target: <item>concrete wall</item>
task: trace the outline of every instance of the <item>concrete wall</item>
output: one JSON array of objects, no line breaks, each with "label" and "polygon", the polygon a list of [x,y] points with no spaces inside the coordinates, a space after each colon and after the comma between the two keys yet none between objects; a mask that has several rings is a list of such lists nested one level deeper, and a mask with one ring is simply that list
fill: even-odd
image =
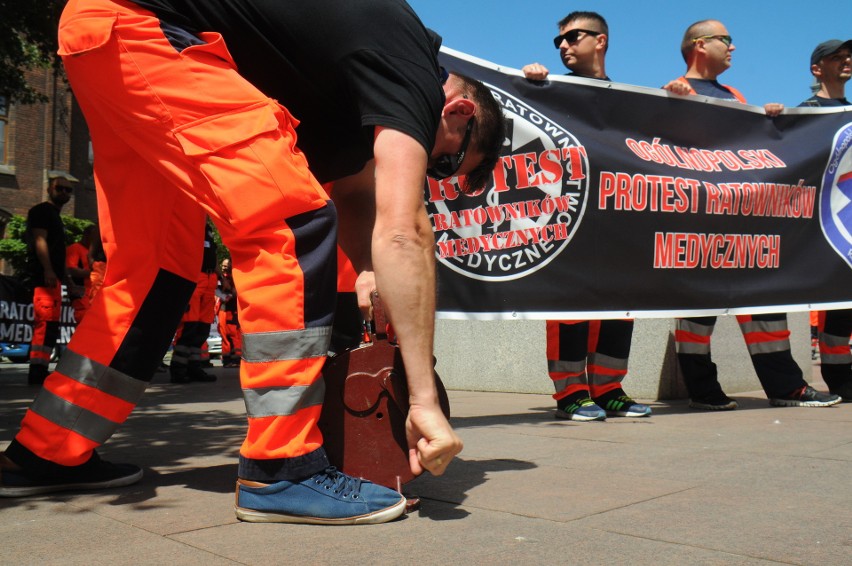
[{"label": "concrete wall", "polygon": [[[466,321],[442,320],[437,323],[436,342],[437,371],[448,389],[553,394],[552,386],[547,374],[545,354],[545,330],[543,321]],[[642,399],[675,399],[687,397],[679,372],[674,346],[674,321],[670,319],[636,320],[625,388],[631,396]],[[734,316],[725,316],[718,319],[712,342],[713,358],[719,369],[720,382],[727,394],[761,389]],[[807,313],[794,313],[789,316],[793,354],[809,382],[815,380],[811,376],[809,321]]]}]

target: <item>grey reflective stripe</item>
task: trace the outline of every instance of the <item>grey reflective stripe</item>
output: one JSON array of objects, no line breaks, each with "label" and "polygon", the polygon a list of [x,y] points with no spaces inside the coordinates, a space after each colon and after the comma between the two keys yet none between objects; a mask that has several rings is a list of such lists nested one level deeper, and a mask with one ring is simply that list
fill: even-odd
[{"label": "grey reflective stripe", "polygon": [[677,319],[677,329],[702,336],[711,336],[715,325],[706,325],[683,319]]},{"label": "grey reflective stripe", "polygon": [[615,370],[627,370],[628,366],[628,360],[623,358],[618,358],[598,353],[592,353],[590,356],[589,364],[603,367]]},{"label": "grey reflective stripe", "polygon": [[754,332],[772,332],[770,333],[784,332],[788,330],[787,319],[777,321],[750,321],[739,323],[740,327],[743,334]]},{"label": "grey reflective stripe", "polygon": [[588,383],[595,385],[604,385],[612,383],[621,383],[625,376],[625,374],[613,375],[600,373],[590,372],[588,376]]},{"label": "grey reflective stripe", "polygon": [[56,396],[46,389],[42,389],[30,408],[35,413],[61,427],[74,432],[99,444],[104,444],[120,425],[105,418]]},{"label": "grey reflective stripe", "polygon": [[578,361],[552,360],[548,360],[548,373],[572,373],[576,374],[583,373],[586,367],[586,360]]},{"label": "grey reflective stripe", "polygon": [[325,381],[321,378],[309,386],[296,386],[272,388],[248,389],[243,389],[243,393],[248,417],[257,418],[275,416],[286,416],[294,414],[304,408],[323,404],[325,392]]},{"label": "grey reflective stripe", "polygon": [[852,364],[852,355],[848,354],[828,354],[820,353],[820,360],[822,365],[847,365]]},{"label": "grey reflective stripe", "polygon": [[676,344],[676,353],[681,354],[710,354],[711,348],[709,343],[683,342],[678,341]]},{"label": "grey reflective stripe", "polygon": [[128,402],[135,404],[144,392],[148,384],[147,382],[133,378],[123,373],[78,354],[70,349],[66,349],[56,367],[56,371],[83,384]]},{"label": "grey reflective stripe", "polygon": [[748,345],[748,350],[751,355],[782,352],[791,350],[789,340],[784,339],[782,340],[778,340],[766,342],[753,343]]},{"label": "grey reflective stripe", "polygon": [[31,345],[30,350],[34,352],[46,353],[51,354],[53,349],[54,348],[46,346],[42,345]]},{"label": "grey reflective stripe", "polygon": [[830,347],[837,347],[847,345],[848,347],[849,341],[849,337],[844,337],[821,333],[819,336],[819,341],[825,344]]},{"label": "grey reflective stripe", "polygon": [[553,380],[554,387],[556,394],[566,389],[568,386],[578,384],[585,384],[586,380],[584,375],[580,375],[563,379]]},{"label": "grey reflective stripe", "polygon": [[327,354],[331,333],[331,326],[297,330],[257,333],[244,333],[242,347],[243,359],[249,362],[264,362],[306,359],[320,357]]}]

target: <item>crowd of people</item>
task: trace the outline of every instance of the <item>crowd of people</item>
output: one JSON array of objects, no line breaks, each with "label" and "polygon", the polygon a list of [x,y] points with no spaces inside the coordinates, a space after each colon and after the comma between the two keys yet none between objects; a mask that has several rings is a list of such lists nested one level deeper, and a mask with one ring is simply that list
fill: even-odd
[{"label": "crowd of people", "polygon": [[[627,372],[633,321],[608,320],[604,321],[547,321],[547,367],[556,391],[556,416],[577,421],[598,421],[610,416],[650,416],[650,408],[633,400],[620,385]],[[775,406],[827,407],[852,398],[852,358],[849,347],[849,338],[852,331],[852,310],[838,310],[820,313],[817,338],[824,379],[829,388],[829,393],[817,391],[804,380],[802,371],[792,356],[786,314],[739,315],[737,319],[757,375],[770,403]],[[661,88],[679,95],[700,95],[743,103],[747,100],[735,87],[719,83],[718,78],[732,65],[732,53],[736,49],[731,36],[722,21],[709,19],[693,23],[686,30],[680,47],[687,71]],[[737,407],[736,401],[725,394],[719,382],[717,368],[711,357],[711,339],[716,317],[693,317],[677,319],[675,337],[678,361],[690,399],[690,407],[706,410],[731,410]],[[569,14],[558,22],[559,34],[552,40],[571,76],[608,80],[605,63],[609,40],[609,30],[605,19],[596,12],[578,11]],[[852,75],[852,41],[828,40],[818,45],[810,56],[811,70],[819,89],[801,106],[837,106],[850,104],[845,97],[845,84]],[[540,81],[548,78],[549,70],[538,62],[522,68],[526,79]],[[783,104],[767,103],[764,108],[768,118],[783,112]]]},{"label": "crowd of people", "polygon": [[[469,191],[485,185],[501,152],[506,124],[490,90],[476,80],[444,70],[437,61],[440,37],[424,26],[407,4],[398,0],[299,2],[240,0],[192,3],[181,0],[69,0],[59,25],[60,56],[91,131],[101,216],[99,225],[109,269],[55,371],[37,370],[43,386],[0,461],[0,496],[19,497],[71,489],[102,489],[132,484],[143,477],[140,466],[102,461],[96,451],[128,416],[154,374],[180,322],[184,323],[172,363],[172,383],[210,380],[195,362],[202,326],[209,328],[215,271],[199,242],[209,216],[232,255],[220,303],[229,304],[234,287],[240,290],[239,313],[224,317],[225,326],[241,327],[241,342],[229,346],[241,354],[240,371],[249,429],[240,451],[235,512],[243,521],[330,524],[384,523],[404,513],[405,499],[398,492],[345,474],[329,465],[317,423],[323,400],[322,368],[329,348],[335,304],[337,243],[353,264],[358,305],[369,320],[372,297],[380,292],[399,344],[410,392],[406,429],[412,472],[440,475],[463,446],[439,406],[433,371],[435,276],[434,236],[423,202],[423,179],[459,176]],[[652,411],[623,391],[633,321],[548,321],[547,364],[556,389],[557,417],[598,421],[609,416],[647,417]],[[730,64],[733,42],[721,22],[709,20],[690,26],[683,41],[687,72],[664,88],[676,93],[697,92],[741,100],[741,95],[715,80]],[[695,407],[734,408],[719,388],[710,354],[711,319],[684,319],[678,326],[678,352]],[[560,22],[555,44],[572,74],[604,80],[608,32],[604,18],[591,12],[575,12]],[[791,359],[784,315],[741,319],[744,333],[762,338],[748,343],[757,368]],[[791,367],[773,368],[774,373],[760,376],[773,404],[824,406],[841,401],[838,395],[815,392]],[[39,301],[48,311],[64,266],[45,262]],[[58,181],[49,188],[52,223],[71,190]],[[835,54],[843,55],[848,80],[849,42],[821,55],[813,68],[827,68]],[[539,64],[524,68],[531,80],[545,80],[548,72]],[[824,334],[841,331],[825,323]],[[39,336],[50,332],[48,317]],[[782,110],[768,104],[770,116]]]}]

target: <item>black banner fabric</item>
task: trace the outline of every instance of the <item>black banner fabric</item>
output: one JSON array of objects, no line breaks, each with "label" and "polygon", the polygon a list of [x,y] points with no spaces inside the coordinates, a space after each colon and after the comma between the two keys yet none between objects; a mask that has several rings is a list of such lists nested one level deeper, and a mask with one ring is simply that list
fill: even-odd
[{"label": "black banner fabric", "polygon": [[456,180],[428,181],[426,199],[437,242],[439,288],[438,317],[476,319],[543,319],[657,317],[773,312],[852,306],[852,113],[841,109],[789,109],[776,118],[766,117],[762,108],[698,96],[677,97],[662,90],[560,76],[544,82],[530,82],[515,72],[447,50],[440,55],[445,68],[479,79],[489,86],[510,122],[503,154],[486,189],[472,196],[461,194]]},{"label": "black banner fabric", "polygon": [[[8,345],[28,345],[32,340],[32,326],[34,318],[33,305],[33,291],[22,284],[17,278],[0,275],[0,353],[5,353]],[[76,325],[72,308],[68,299],[66,290],[63,285],[63,299],[60,318],[60,333],[57,344],[67,344],[73,334]]]}]

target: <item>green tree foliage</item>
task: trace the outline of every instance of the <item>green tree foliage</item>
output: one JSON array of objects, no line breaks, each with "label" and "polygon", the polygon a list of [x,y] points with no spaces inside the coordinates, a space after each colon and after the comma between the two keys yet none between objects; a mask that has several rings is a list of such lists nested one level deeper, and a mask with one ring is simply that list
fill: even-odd
[{"label": "green tree foliage", "polygon": [[[6,237],[0,241],[0,259],[6,260],[16,274],[23,273],[26,267],[27,247],[24,238],[24,234],[26,226],[26,218],[21,215],[14,215],[7,225],[6,230]],[[66,245],[80,241],[85,228],[94,223],[90,221],[63,215],[62,220],[65,226],[65,233]]]},{"label": "green tree foliage", "polygon": [[46,97],[35,90],[26,82],[25,71],[58,63],[58,58],[54,57],[57,47],[57,22],[65,1],[61,0],[0,0],[0,95],[8,101],[26,104],[46,101]]}]

